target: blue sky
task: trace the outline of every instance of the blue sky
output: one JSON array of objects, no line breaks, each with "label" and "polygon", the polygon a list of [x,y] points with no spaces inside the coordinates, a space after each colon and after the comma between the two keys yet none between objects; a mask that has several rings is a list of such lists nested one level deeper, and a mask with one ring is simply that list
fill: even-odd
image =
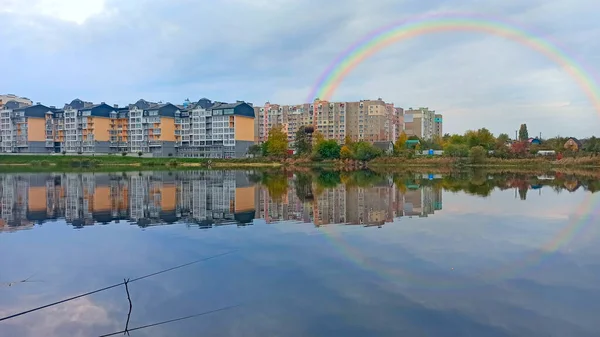
[{"label": "blue sky", "polygon": [[[219,1],[197,0],[0,0],[1,44],[0,61],[4,75],[0,85],[0,93],[14,93],[51,105],[61,106],[75,98],[98,102],[125,104],[141,99],[181,103],[186,97],[195,100],[204,97],[222,101],[245,100],[261,106],[266,100],[289,105],[303,102],[321,74],[340,52],[374,29],[412,16],[443,11],[476,12],[513,21],[561,45],[574,58],[582,61],[593,76],[600,78],[600,29],[596,18],[600,5],[597,0],[548,1],[466,0],[445,1],[439,0],[415,1],[391,0],[364,1],[354,0],[223,0]],[[458,132],[484,126],[496,133],[514,133],[521,123],[527,123],[531,134],[555,135],[584,137],[596,133],[600,124],[599,116],[573,78],[547,58],[516,42],[478,33],[446,33],[416,38],[393,45],[360,64],[345,80],[335,93],[334,100],[355,100],[381,97],[402,107],[426,106],[445,114],[445,132]]]}]

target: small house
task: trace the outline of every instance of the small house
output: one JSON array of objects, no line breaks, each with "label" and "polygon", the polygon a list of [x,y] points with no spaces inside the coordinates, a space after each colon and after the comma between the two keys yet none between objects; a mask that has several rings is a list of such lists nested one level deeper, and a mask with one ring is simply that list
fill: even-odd
[{"label": "small house", "polygon": [[564,145],[565,150],[569,150],[575,152],[579,151],[582,147],[582,143],[577,138],[572,137],[568,138]]}]

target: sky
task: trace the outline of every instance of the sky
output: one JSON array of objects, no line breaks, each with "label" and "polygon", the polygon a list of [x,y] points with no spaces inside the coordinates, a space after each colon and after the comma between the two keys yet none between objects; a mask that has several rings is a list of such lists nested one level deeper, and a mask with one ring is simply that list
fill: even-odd
[{"label": "sky", "polygon": [[[485,0],[425,0],[327,0],[168,0],[0,0],[1,43],[0,64],[3,73],[0,92],[25,96],[37,102],[60,107],[74,99],[123,105],[142,99],[180,104],[188,97],[193,102],[204,97],[220,101],[244,100],[258,106],[265,103],[296,104],[305,102],[323,72],[347,48],[380,27],[427,14],[454,12],[476,13],[511,22],[558,46],[585,69],[586,75],[600,82],[600,27],[597,23],[598,0]],[[586,137],[598,132],[600,116],[576,79],[546,56],[520,43],[500,37],[476,32],[444,32],[420,36],[393,44],[360,63],[344,80],[334,93],[332,100],[345,101],[381,98],[403,108],[428,107],[444,115],[444,132],[455,133],[486,127],[493,132],[513,134],[523,122],[527,124],[530,135]]]}]

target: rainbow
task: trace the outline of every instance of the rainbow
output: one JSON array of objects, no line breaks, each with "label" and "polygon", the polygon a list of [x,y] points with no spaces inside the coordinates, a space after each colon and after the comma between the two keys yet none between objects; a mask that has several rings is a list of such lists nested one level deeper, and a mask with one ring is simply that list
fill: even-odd
[{"label": "rainbow", "polygon": [[306,101],[311,102],[317,99],[325,101],[329,101],[343,80],[361,63],[383,49],[395,43],[424,35],[459,31],[478,32],[502,37],[519,43],[543,55],[561,67],[578,83],[589,99],[596,111],[600,114],[600,91],[597,83],[588,71],[584,70],[583,66],[556,45],[513,24],[498,19],[485,17],[477,14],[453,13],[440,13],[431,15],[420,16],[404,21],[385,26],[374,31],[352,45],[339,55],[320,76],[316,84],[312,89]]},{"label": "rainbow", "polygon": [[[461,31],[466,32],[477,32],[501,37],[514,41],[543,55],[558,65],[575,80],[589,99],[595,110],[600,114],[600,92],[598,84],[589,71],[557,45],[514,24],[502,20],[469,13],[436,13],[438,14],[420,16],[382,27],[372,32],[346,49],[327,67],[311,90],[306,102],[311,102],[315,100],[329,101],[344,79],[361,63],[383,49],[395,43],[429,34]],[[575,240],[584,236],[586,226],[593,222],[591,214],[594,208],[594,198],[589,194],[578,210],[578,219],[573,219],[552,238],[536,251],[517,261],[513,261],[496,270],[482,270],[484,280],[493,281],[511,277],[531,267],[541,264],[543,260]],[[432,288],[463,288],[469,286],[462,281],[455,280],[433,280],[399,269],[391,270],[371,259],[345,239],[345,235],[333,231],[323,230],[325,236],[349,261],[366,270],[370,270],[383,279],[396,283],[407,283],[412,286]]]}]

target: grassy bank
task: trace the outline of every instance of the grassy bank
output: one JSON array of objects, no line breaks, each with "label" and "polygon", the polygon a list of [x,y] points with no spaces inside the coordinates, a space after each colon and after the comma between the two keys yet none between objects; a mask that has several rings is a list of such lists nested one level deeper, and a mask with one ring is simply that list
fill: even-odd
[{"label": "grassy bank", "polygon": [[282,162],[268,161],[261,159],[246,158],[244,159],[211,159],[189,158],[174,158],[170,157],[162,158],[151,158],[128,156],[115,155],[93,156],[38,155],[0,155],[0,171],[32,169],[42,170],[71,169],[87,169],[91,168],[96,169],[128,169],[150,168],[155,169],[180,167],[193,168],[211,167],[228,168],[271,167],[277,167],[282,166]]},{"label": "grassy bank", "polygon": [[552,160],[544,158],[503,159],[497,158],[487,158],[480,162],[475,163],[467,158],[433,157],[408,158],[390,157],[380,157],[368,163],[369,168],[402,167],[446,167],[450,168],[471,167],[475,168],[479,167],[486,168],[538,168],[542,169],[563,168],[583,168],[587,169],[600,168],[600,157],[587,157],[565,158],[558,160]]},{"label": "grassy bank", "polygon": [[325,161],[314,162],[307,159],[294,159],[290,158],[279,160],[267,158],[219,159],[187,158],[150,158],[116,155],[94,156],[36,155],[0,155],[0,171],[41,171],[64,170],[84,170],[88,169],[99,170],[138,170],[142,168],[148,169],[203,168],[239,169],[256,168],[316,168],[350,170],[361,169],[367,167],[374,170],[394,170],[406,168],[445,168],[449,169],[472,168],[480,168],[516,169],[531,168],[543,170],[550,170],[555,168],[600,169],[600,157],[588,157],[566,158],[559,160],[551,160],[543,158],[510,159],[488,158],[476,164],[467,158],[431,157],[406,158],[398,157],[381,157],[366,163],[345,160]]}]

